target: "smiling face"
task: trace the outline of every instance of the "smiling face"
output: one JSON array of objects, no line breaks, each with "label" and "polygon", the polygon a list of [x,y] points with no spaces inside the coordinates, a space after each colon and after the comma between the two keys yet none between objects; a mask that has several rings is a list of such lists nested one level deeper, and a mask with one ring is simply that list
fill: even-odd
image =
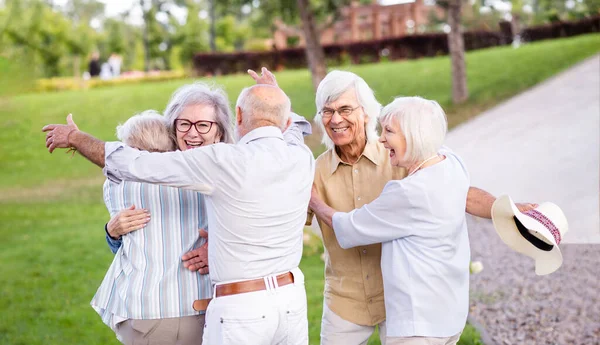
[{"label": "smiling face", "polygon": [[337,111],[329,117],[322,115],[322,122],[329,137],[337,147],[341,147],[363,141],[366,141],[365,125],[368,121],[368,117],[364,112],[357,99],[355,89],[350,89],[345,92],[336,100],[326,104],[321,111],[326,110],[339,110],[344,108],[355,109],[347,116],[343,117]]},{"label": "smiling face", "polygon": [[[187,132],[182,132],[176,129],[176,140],[179,150],[183,151],[220,142],[221,136],[218,125],[217,123],[213,123],[212,126],[208,132],[204,134],[200,133],[193,125]],[[202,104],[186,106],[176,120],[186,120],[190,122],[207,121],[216,122],[216,117],[215,110],[213,106]]]},{"label": "smiling face", "polygon": [[389,152],[390,158],[390,162],[392,166],[408,167],[410,163],[405,161],[406,147],[406,139],[397,120],[393,118],[388,121],[380,124],[382,128],[379,140]]}]

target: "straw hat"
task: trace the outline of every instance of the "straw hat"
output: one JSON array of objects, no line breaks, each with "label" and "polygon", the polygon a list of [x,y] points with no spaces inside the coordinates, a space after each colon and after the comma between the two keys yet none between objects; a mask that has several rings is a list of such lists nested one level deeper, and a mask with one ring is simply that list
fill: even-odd
[{"label": "straw hat", "polygon": [[554,272],[561,266],[563,261],[562,254],[558,245],[568,230],[567,220],[563,212],[556,204],[549,202],[542,203],[536,209],[521,213],[508,195],[503,195],[496,200],[492,207],[492,218],[495,229],[503,241],[514,250],[535,259],[535,271],[537,275],[545,275]]}]

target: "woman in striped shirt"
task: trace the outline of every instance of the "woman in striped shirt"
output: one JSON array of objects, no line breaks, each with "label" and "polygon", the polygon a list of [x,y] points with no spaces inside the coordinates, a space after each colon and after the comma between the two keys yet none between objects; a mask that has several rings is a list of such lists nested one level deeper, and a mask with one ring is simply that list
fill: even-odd
[{"label": "woman in striped shirt", "polygon": [[[205,239],[199,236],[198,229],[205,228],[207,223],[203,195],[194,191],[149,184],[124,181],[118,184],[107,180],[104,187],[105,202],[112,218],[107,227],[107,240],[116,256],[91,304],[107,325],[113,329],[122,343],[131,344],[141,341],[160,344],[201,344],[205,317],[192,309],[193,300],[209,298],[212,294],[210,277],[186,268],[181,259],[183,254],[201,247],[206,243]],[[204,84],[196,83],[181,87],[173,95],[166,109],[164,118],[155,112],[147,112],[133,117],[117,129],[118,138],[129,146],[148,151],[186,150],[219,142],[232,143],[233,139],[227,96],[221,89],[212,89]]]}]

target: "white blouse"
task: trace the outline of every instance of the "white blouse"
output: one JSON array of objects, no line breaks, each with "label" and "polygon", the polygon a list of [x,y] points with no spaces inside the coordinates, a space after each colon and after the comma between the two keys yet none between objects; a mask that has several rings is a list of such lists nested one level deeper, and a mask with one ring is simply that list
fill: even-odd
[{"label": "white blouse", "polygon": [[469,273],[470,251],[465,215],[467,193],[470,185],[467,169],[460,158],[447,148],[442,148],[439,153],[446,156],[445,160],[423,169],[402,180],[394,180],[387,183],[381,195],[371,203],[347,213],[338,212],[333,215],[333,227],[341,247],[348,248],[375,243],[382,243],[382,269],[387,322],[387,337],[425,336],[430,337],[449,337],[461,332],[465,325],[469,306]]}]

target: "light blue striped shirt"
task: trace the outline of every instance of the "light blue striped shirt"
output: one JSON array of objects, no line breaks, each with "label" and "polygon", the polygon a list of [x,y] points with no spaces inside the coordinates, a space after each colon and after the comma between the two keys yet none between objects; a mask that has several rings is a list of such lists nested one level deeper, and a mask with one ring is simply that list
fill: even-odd
[{"label": "light blue striped shirt", "polygon": [[469,307],[469,273],[470,249],[465,217],[466,200],[469,187],[469,175],[461,159],[445,147],[439,152],[447,157],[441,162],[421,170],[402,180],[394,180],[387,183],[381,195],[371,203],[348,213],[336,212],[333,217],[333,227],[341,247],[346,248],[382,242],[382,265],[387,324],[387,337],[423,336],[428,337],[449,337],[461,332],[465,325]]},{"label": "light blue striped shirt", "polygon": [[198,229],[207,227],[204,196],[194,191],[144,183],[125,181],[118,184],[107,180],[104,185],[104,199],[111,216],[132,205],[150,210],[151,220],[142,230],[132,232],[122,237],[122,243],[107,273],[91,303],[92,307],[100,314],[104,322],[114,329],[115,324],[126,319],[152,319],[190,316],[198,313],[192,309],[193,300],[211,297],[212,291],[209,275],[201,275],[184,267],[181,258],[183,254],[204,244],[205,240],[199,236]]}]

